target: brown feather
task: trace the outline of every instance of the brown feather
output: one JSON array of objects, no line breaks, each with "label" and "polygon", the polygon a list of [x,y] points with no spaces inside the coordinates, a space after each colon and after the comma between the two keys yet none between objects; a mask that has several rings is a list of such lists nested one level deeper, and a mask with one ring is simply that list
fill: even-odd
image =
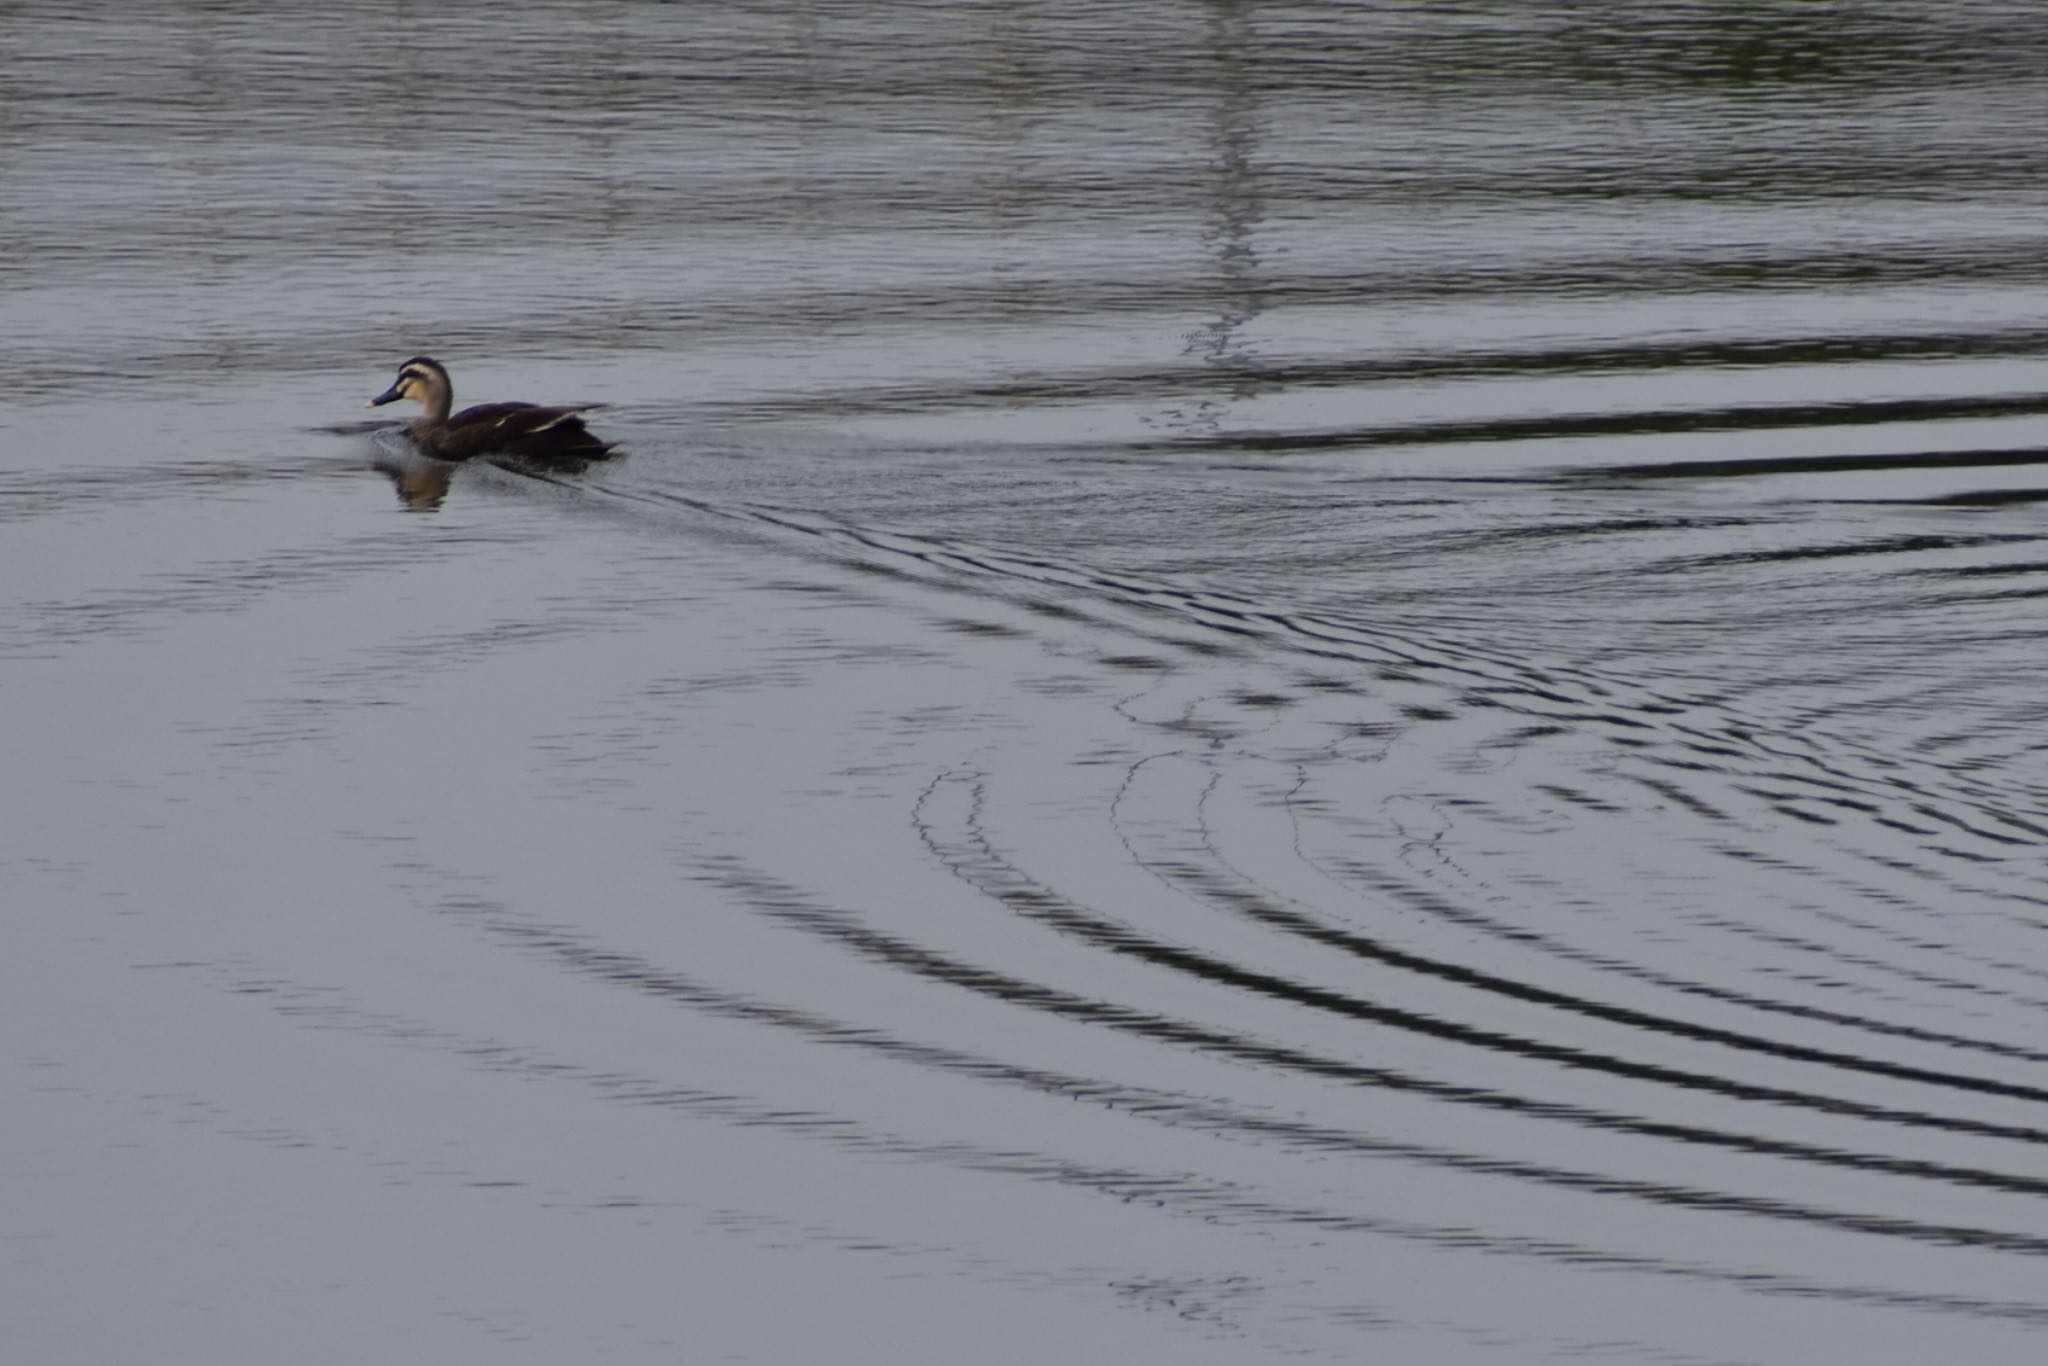
[{"label": "brown feather", "polygon": [[470,407],[437,424],[424,417],[410,425],[410,435],[425,453],[446,460],[462,460],[485,454],[503,454],[536,460],[559,459],[593,460],[607,457],[614,446],[590,433],[579,414],[589,409],[581,406],[542,406],[515,401]]}]

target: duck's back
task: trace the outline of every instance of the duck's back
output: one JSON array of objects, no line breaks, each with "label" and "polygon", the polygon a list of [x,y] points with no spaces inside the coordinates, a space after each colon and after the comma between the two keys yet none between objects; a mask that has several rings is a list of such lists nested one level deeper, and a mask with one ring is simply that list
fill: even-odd
[{"label": "duck's back", "polygon": [[468,407],[441,424],[415,423],[412,434],[425,450],[443,459],[460,460],[483,454],[506,454],[535,459],[599,459],[609,454],[613,445],[589,432],[581,417],[584,406],[544,406],[521,402],[504,402]]}]

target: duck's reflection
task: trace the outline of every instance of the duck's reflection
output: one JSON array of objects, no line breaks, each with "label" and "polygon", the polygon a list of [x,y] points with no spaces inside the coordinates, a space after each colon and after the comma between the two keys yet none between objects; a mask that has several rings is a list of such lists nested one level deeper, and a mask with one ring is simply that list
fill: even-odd
[{"label": "duck's reflection", "polygon": [[[371,468],[391,479],[401,505],[409,511],[431,512],[439,509],[447,498],[455,476],[463,462],[443,461],[414,452],[379,449],[372,459]],[[582,474],[592,462],[584,459],[560,458],[543,460],[505,456],[487,457],[484,462],[509,472],[545,480]]]},{"label": "duck's reflection", "polygon": [[416,455],[391,455],[380,452],[372,461],[372,467],[392,480],[402,507],[414,511],[435,511],[445,502],[456,466]]}]

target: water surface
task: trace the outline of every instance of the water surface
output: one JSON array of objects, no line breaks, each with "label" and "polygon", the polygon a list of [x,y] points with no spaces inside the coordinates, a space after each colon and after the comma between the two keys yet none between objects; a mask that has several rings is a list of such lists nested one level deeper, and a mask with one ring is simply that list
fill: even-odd
[{"label": "water surface", "polygon": [[[483,9],[165,4],[103,12],[27,3],[0,15],[0,683],[9,711],[0,799],[9,1337],[35,1361],[1253,1361],[2032,1362],[2048,1340],[2047,767],[2036,678],[2045,628],[2043,50],[2024,6],[1816,6],[508,5]],[[462,400],[590,401],[627,458],[574,476],[481,464],[435,472],[360,408],[414,352],[448,363]]]}]

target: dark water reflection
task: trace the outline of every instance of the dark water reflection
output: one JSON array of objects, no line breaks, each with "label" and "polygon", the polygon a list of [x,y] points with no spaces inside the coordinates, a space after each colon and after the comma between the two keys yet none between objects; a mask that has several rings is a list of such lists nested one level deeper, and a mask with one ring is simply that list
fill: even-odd
[{"label": "dark water reflection", "polygon": [[[21,1111],[8,1322],[36,1358],[336,1360],[1249,1360],[2034,1361],[2044,1341],[2048,786],[2034,677],[2048,629],[2044,473],[2043,39],[2020,5],[574,5],[0,7],[0,686],[7,694],[4,1009]],[[459,371],[462,400],[598,401],[626,460],[582,471],[426,462],[357,405],[422,350]]]}]

